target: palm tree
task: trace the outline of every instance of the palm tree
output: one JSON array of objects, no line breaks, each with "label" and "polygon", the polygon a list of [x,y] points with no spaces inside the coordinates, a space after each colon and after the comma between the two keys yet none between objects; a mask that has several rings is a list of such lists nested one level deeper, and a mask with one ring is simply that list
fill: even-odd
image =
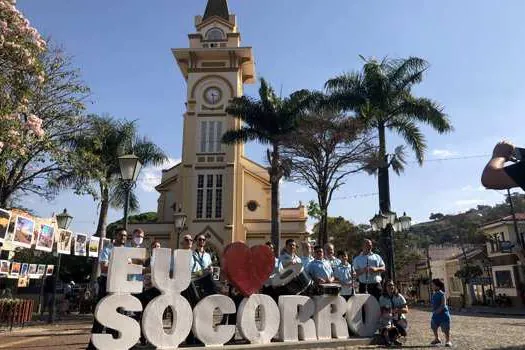
[{"label": "palm tree", "polygon": [[[392,155],[387,154],[386,129],[401,136],[415,154],[419,164],[423,165],[424,155],[427,148],[426,139],[420,128],[421,123],[429,126],[441,134],[453,129],[442,107],[436,102],[428,98],[414,96],[411,89],[422,80],[425,72],[429,66],[428,62],[418,57],[411,57],[404,59],[391,59],[385,58],[380,61],[373,58],[369,59],[360,56],[365,62],[362,71],[342,75],[329,80],[325,86],[331,95],[330,104],[354,113],[357,118],[362,121],[366,128],[370,130],[376,130],[379,141],[378,153],[371,165],[370,172],[378,174],[379,204],[381,213],[390,213],[389,174],[390,166],[399,175],[404,169],[405,160],[404,155],[404,146],[397,147]],[[393,256],[390,268],[393,268]]]},{"label": "palm tree", "polygon": [[244,123],[241,128],[227,131],[222,138],[222,142],[226,144],[243,143],[250,141],[256,141],[266,145],[271,145],[272,149],[267,151],[267,158],[270,165],[268,171],[270,176],[271,190],[271,238],[276,254],[280,251],[279,245],[280,239],[280,205],[279,180],[287,173],[287,168],[283,163],[281,157],[281,149],[284,139],[289,136],[296,126],[297,117],[301,108],[301,102],[305,97],[302,91],[293,94],[287,98],[278,97],[272,88],[265,80],[261,79],[258,100],[245,96],[235,97],[227,108],[226,112],[241,119]]},{"label": "palm tree", "polygon": [[[118,157],[122,155],[132,153],[136,155],[144,166],[151,165],[162,165],[168,158],[159,147],[145,138],[138,136],[136,125],[135,121],[128,121],[116,120],[110,117],[91,115],[87,119],[88,124],[87,131],[77,135],[72,141],[72,146],[77,156],[78,161],[74,171],[58,179],[57,186],[66,187],[73,187],[77,193],[89,194],[100,201],[100,211],[96,233],[101,239],[106,237],[107,216],[109,207],[120,208],[124,207],[126,190],[124,182],[120,181],[120,171]],[[138,210],[138,199],[132,190],[130,194],[130,211]]]}]

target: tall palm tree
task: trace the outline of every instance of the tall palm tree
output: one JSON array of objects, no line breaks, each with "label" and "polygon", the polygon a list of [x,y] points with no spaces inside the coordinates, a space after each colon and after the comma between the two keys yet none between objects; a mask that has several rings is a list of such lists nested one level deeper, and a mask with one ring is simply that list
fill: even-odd
[{"label": "tall palm tree", "polygon": [[[367,59],[361,56],[365,63],[361,71],[341,75],[326,82],[325,87],[331,95],[330,103],[347,111],[353,112],[357,118],[361,120],[367,129],[376,131],[379,142],[378,153],[371,165],[370,172],[378,174],[379,200],[380,212],[385,214],[390,213],[389,172],[390,166],[398,174],[403,171],[405,162],[404,153],[404,145],[396,148],[394,154],[387,154],[386,134],[387,130],[400,135],[415,154],[419,165],[423,164],[425,152],[427,148],[426,138],[420,128],[421,123],[427,125],[441,134],[453,130],[451,124],[441,105],[429,98],[413,96],[412,89],[415,85],[421,82],[429,65],[426,60],[416,57],[411,57],[404,59],[391,59],[385,58],[380,61],[373,58]],[[390,268],[394,270],[393,245],[393,233],[390,232]]]},{"label": "tall palm tree", "polygon": [[283,163],[281,157],[281,148],[284,140],[295,129],[298,115],[301,108],[301,101],[305,97],[302,91],[293,94],[287,98],[278,97],[273,89],[265,80],[261,79],[258,100],[245,96],[234,98],[227,108],[226,112],[241,119],[244,123],[241,128],[227,131],[222,138],[222,142],[226,144],[243,143],[250,141],[257,141],[265,145],[270,145],[272,149],[267,150],[271,188],[271,238],[276,254],[280,251],[279,245],[280,239],[280,205],[279,180],[287,173],[287,168]]},{"label": "tall palm tree", "polygon": [[[91,115],[87,119],[88,124],[87,131],[77,135],[72,141],[72,146],[77,156],[78,161],[74,171],[58,179],[57,186],[68,187],[73,187],[77,193],[90,194],[100,201],[100,212],[97,226],[96,235],[102,238],[106,237],[107,216],[109,207],[120,208],[124,207],[126,189],[124,184],[120,179],[120,171],[118,157],[125,154],[134,153],[143,165],[162,165],[168,158],[159,147],[145,138],[139,136],[137,130],[135,121],[116,120],[110,117]],[[138,199],[132,190],[130,197],[130,211],[138,210]]]}]

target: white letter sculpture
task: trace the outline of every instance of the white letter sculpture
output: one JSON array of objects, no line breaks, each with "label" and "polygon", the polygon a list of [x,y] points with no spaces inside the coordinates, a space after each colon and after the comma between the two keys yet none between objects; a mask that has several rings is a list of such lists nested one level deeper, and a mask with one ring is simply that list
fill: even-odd
[{"label": "white letter sculpture", "polygon": [[318,296],[314,298],[316,307],[316,310],[314,318],[317,332],[317,339],[322,340],[335,338],[340,339],[347,339],[349,335],[348,326],[347,322],[344,316],[347,311],[347,301],[341,296],[324,295],[322,296]]},{"label": "white letter sculpture", "polygon": [[284,342],[296,342],[300,340],[317,340],[315,323],[312,318],[315,311],[315,304],[313,300],[307,296],[293,295],[285,295],[279,297],[279,306],[281,319],[279,331],[279,338]]},{"label": "white letter sculpture", "polygon": [[113,329],[119,332],[119,338],[115,339],[111,334],[92,334],[92,340],[95,347],[100,350],[123,349],[127,349],[133,347],[137,342],[140,337],[140,326],[137,321],[118,312],[118,308],[125,311],[138,312],[142,311],[142,306],[139,300],[135,297],[130,295],[130,293],[142,293],[143,281],[128,281],[128,275],[138,275],[142,274],[142,266],[129,263],[130,259],[145,259],[146,250],[142,248],[137,248],[115,247],[112,252],[109,263],[107,282],[107,292],[111,294],[103,298],[97,305],[94,316],[103,326]]},{"label": "white letter sculpture", "polygon": [[[376,298],[371,295],[365,294],[357,294],[348,300],[348,304],[346,317],[349,328],[355,334],[361,337],[370,337],[374,335],[377,330],[380,313],[380,307]],[[363,320],[362,309],[364,308],[365,314],[365,323]]]},{"label": "white letter sculpture", "polygon": [[[191,275],[190,267],[191,250],[177,250],[173,251],[173,256],[175,263],[175,269],[173,279],[170,278],[169,274],[171,259],[171,249],[161,248],[154,250],[155,260],[154,266],[152,266],[152,282],[155,287],[160,290],[162,294],[150,302],[144,311],[142,321],[143,332],[148,341],[158,349],[175,349],[185,340],[191,329],[193,320],[191,307],[188,301],[179,294],[184,290],[187,289],[190,283]],[[174,321],[171,329],[166,332],[164,330],[162,316],[167,307],[171,308]]]},{"label": "white letter sculpture", "polygon": [[[240,304],[238,312],[238,322],[237,324],[243,337],[253,344],[265,344],[270,343],[272,338],[276,335],[279,329],[279,325],[280,321],[279,316],[279,309],[275,302],[270,296],[262,294],[252,294],[249,298],[245,298]],[[256,311],[259,306],[261,307],[261,319],[262,329],[258,330],[256,323]]]},{"label": "white letter sculpture", "polygon": [[193,311],[193,332],[195,336],[205,344],[205,346],[221,346],[232,338],[235,335],[236,325],[219,325],[215,327],[214,326],[213,314],[216,308],[224,314],[234,314],[236,311],[235,305],[232,299],[224,295],[216,294],[218,295],[210,295],[199,302],[195,307]]}]

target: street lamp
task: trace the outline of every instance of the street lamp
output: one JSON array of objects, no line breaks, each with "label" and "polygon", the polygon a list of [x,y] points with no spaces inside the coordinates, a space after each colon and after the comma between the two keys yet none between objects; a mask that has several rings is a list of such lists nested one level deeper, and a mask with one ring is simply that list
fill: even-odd
[{"label": "street lamp", "polygon": [[396,279],[395,266],[394,235],[394,231],[401,232],[405,232],[409,230],[411,225],[411,218],[404,213],[402,217],[398,218],[396,213],[389,210],[385,212],[380,212],[373,217],[370,221],[373,231],[382,231],[386,249],[386,259],[388,264],[387,273],[389,278],[395,281]]},{"label": "street lamp", "polygon": [[179,209],[179,211],[178,212],[173,214],[174,218],[174,224],[175,228],[177,231],[177,240],[176,247],[178,250],[180,243],[180,236],[185,227],[186,219],[187,219],[187,215]]},{"label": "street lamp", "polygon": [[[73,218],[67,211],[65,208],[62,213],[55,216],[56,223],[59,229],[67,230],[72,222]],[[59,277],[61,265],[61,258],[62,254],[57,251],[57,267],[56,271],[55,284],[53,293],[52,306],[52,316],[51,318],[53,321],[56,314],[56,304],[57,284]]]},{"label": "street lamp", "polygon": [[137,156],[133,154],[125,155],[118,158],[121,175],[125,188],[125,194],[124,217],[124,228],[127,232],[128,221],[129,199],[131,190],[133,187],[136,181],[142,166]]}]

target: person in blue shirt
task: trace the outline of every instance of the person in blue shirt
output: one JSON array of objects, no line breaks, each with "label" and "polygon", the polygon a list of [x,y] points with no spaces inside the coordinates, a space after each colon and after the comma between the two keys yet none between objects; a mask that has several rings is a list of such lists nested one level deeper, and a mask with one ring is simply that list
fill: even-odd
[{"label": "person in blue shirt", "polygon": [[334,268],[339,265],[341,264],[341,260],[336,257],[335,254],[335,249],[333,244],[331,243],[326,243],[324,247],[325,251],[324,252],[325,256],[325,260],[326,260],[331,264],[332,268]]},{"label": "person in blue shirt", "polygon": [[373,295],[378,301],[382,291],[381,283],[382,279],[381,275],[385,270],[385,264],[381,256],[372,252],[372,241],[368,239],[365,239],[363,245],[363,249],[361,253],[353,259],[353,266],[359,281],[359,293],[364,293]]},{"label": "person in blue shirt", "polygon": [[201,234],[196,237],[197,249],[193,252],[192,259],[193,257],[192,268],[192,272],[194,275],[201,276],[205,273],[211,272],[212,261],[211,256],[208,252],[205,251],[206,239],[205,235]]},{"label": "person in blue shirt", "polygon": [[334,274],[335,279],[338,280],[341,285],[341,289],[340,294],[342,296],[347,300],[353,295],[353,281],[355,274],[352,266],[348,260],[348,253],[345,251],[340,251],[336,254],[341,261],[341,264],[333,268]]},{"label": "person in blue shirt", "polygon": [[449,310],[446,302],[445,287],[443,282],[439,279],[432,279],[432,286],[434,293],[432,296],[432,309],[431,328],[434,334],[435,338],[431,343],[431,345],[436,345],[441,344],[441,339],[440,341],[438,331],[441,327],[441,329],[445,335],[446,340],[445,347],[452,347],[452,344],[450,340],[450,334],[451,318]]},{"label": "person in blue shirt", "polygon": [[300,264],[301,263],[301,259],[297,256],[297,245],[294,239],[288,239],[285,243],[285,247],[279,258],[280,265],[281,265],[283,269],[285,269],[289,266],[291,265]]},{"label": "person in blue shirt", "polygon": [[379,300],[380,310],[381,314],[380,319],[380,332],[387,347],[392,345],[399,346],[403,345],[398,339],[400,336],[407,337],[407,322],[406,315],[408,312],[407,302],[403,295],[396,289],[395,284],[392,280],[387,280],[384,284],[383,292]]},{"label": "person in blue shirt", "polygon": [[306,271],[312,278],[312,279],[319,284],[334,282],[333,270],[329,262],[324,259],[324,252],[322,246],[316,246],[314,249],[315,259],[308,264]]},{"label": "person in blue shirt", "polygon": [[300,258],[304,268],[306,269],[309,263],[315,259],[312,255],[313,251],[313,247],[311,243],[309,242],[302,242],[301,245],[301,250],[303,255]]}]

